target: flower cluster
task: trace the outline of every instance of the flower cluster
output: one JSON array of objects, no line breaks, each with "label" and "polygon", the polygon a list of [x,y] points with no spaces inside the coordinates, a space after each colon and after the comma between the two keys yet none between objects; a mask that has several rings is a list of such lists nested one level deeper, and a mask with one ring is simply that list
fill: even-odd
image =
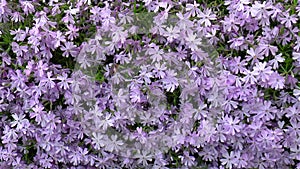
[{"label": "flower cluster", "polygon": [[300,15],[300,3],[293,1],[218,0],[214,1],[186,0],[134,0],[122,1],[118,0],[28,1],[12,1],[0,0],[0,145],[0,168],[49,168],[53,169],[66,168],[190,168],[194,167],[213,168],[281,168],[300,168],[300,37],[299,23]]}]

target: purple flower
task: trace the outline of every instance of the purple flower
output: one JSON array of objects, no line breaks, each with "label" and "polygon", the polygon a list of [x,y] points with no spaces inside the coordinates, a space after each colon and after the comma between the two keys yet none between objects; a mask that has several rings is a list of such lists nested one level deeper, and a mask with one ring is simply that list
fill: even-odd
[{"label": "purple flower", "polygon": [[16,22],[23,22],[24,21],[24,17],[19,14],[21,13],[17,12],[14,12],[12,18],[13,21]]},{"label": "purple flower", "polygon": [[190,167],[195,165],[195,158],[196,157],[190,156],[188,151],[184,151],[182,157],[180,154],[179,159],[180,157],[181,161],[185,166]]},{"label": "purple flower", "polygon": [[11,122],[11,127],[15,127],[16,125],[16,129],[19,130],[20,130],[24,127],[25,123],[29,123],[29,122],[26,118],[25,120],[25,116],[26,115],[22,114],[18,116],[17,114],[13,114],[12,116],[14,120],[15,121]]},{"label": "purple flower", "polygon": [[27,85],[24,83],[28,80],[27,79],[22,73],[20,70],[16,70],[15,72],[11,72],[10,77],[12,81],[11,86],[11,88],[21,88],[19,87],[23,88]]},{"label": "purple flower", "polygon": [[234,135],[239,132],[240,132],[242,128],[243,127],[238,124],[240,121],[237,117],[235,118],[230,117],[232,116],[227,117],[229,116],[225,116],[222,120],[222,121],[224,124],[223,123],[224,131],[225,133]]},{"label": "purple flower", "polygon": [[175,76],[178,74],[172,70],[167,70],[166,73],[167,74],[165,78],[162,79],[162,82],[165,89],[169,92],[173,92],[179,85],[177,78]]},{"label": "purple flower", "polygon": [[16,53],[17,56],[23,56],[28,50],[27,46],[19,46],[17,43],[13,42],[12,45],[12,49],[14,53]]},{"label": "purple flower", "polygon": [[288,108],[287,110],[286,108],[286,113],[285,117],[286,115],[289,119],[290,117],[290,120],[296,122],[296,121],[300,121],[300,115],[298,115],[298,112],[297,114],[299,108],[299,104],[297,104],[293,105],[294,106]]},{"label": "purple flower", "polygon": [[211,26],[211,21],[216,20],[217,18],[215,14],[212,14],[212,13],[211,9],[206,9],[204,12],[204,13],[200,11],[199,18],[201,19],[199,20],[200,24],[201,24],[205,23],[203,24],[207,27]]},{"label": "purple flower", "polygon": [[30,1],[21,1],[20,4],[21,2],[21,6],[25,14],[25,15],[32,14],[34,11],[35,13],[35,11],[34,7]]},{"label": "purple flower", "polygon": [[148,165],[148,162],[146,161],[152,161],[152,156],[149,154],[151,153],[146,150],[141,150],[143,151],[137,150],[137,152],[135,156],[133,157],[137,158],[137,163],[139,164]]},{"label": "purple flower", "polygon": [[281,57],[282,56],[281,52],[280,54],[276,55],[274,59],[273,59],[269,62],[272,66],[273,64],[273,69],[278,69],[279,65],[279,63],[281,63],[285,61],[285,58]]},{"label": "purple flower", "polygon": [[272,88],[277,89],[275,90],[279,89],[283,89],[285,85],[283,84],[285,83],[285,79],[277,73],[273,72],[271,75],[268,83],[271,87]]},{"label": "purple flower", "polygon": [[72,83],[73,80],[69,79],[67,74],[65,73],[63,73],[62,76],[58,76],[57,79],[61,81],[58,83],[58,86],[62,89],[66,90],[70,88],[69,84]]},{"label": "purple flower", "polygon": [[256,17],[258,19],[264,19],[269,18],[270,14],[270,12],[269,10],[273,9],[272,8],[272,3],[270,2],[266,2],[266,1],[262,3],[261,3],[257,1],[256,0],[254,5],[252,5],[251,10],[251,15],[252,17]]},{"label": "purple flower", "polygon": [[112,135],[110,139],[108,139],[105,147],[105,150],[110,151],[108,152],[118,151],[120,150],[122,145],[124,144],[123,141],[119,140],[118,139],[117,135]]},{"label": "purple flower", "polygon": [[[89,0],[82,0],[71,3],[52,0],[48,3],[35,1],[23,1],[16,3],[0,0],[0,54],[1,58],[0,71],[0,122],[1,126],[0,168],[89,168],[144,168],[149,166],[153,168],[182,168],[203,167],[215,169],[222,168],[299,168],[299,138],[300,132],[299,113],[300,91],[298,84],[300,65],[300,39],[298,26],[300,3],[286,2],[236,0],[220,2],[217,6],[213,0],[201,5],[198,1],[179,0],[175,3],[169,0],[159,1],[144,0],[132,3],[107,1],[103,3]],[[100,82],[93,82],[94,77],[87,77],[98,68],[97,76],[105,79]],[[119,89],[121,84],[125,89]]]},{"label": "purple flower", "polygon": [[96,6],[95,7],[91,7],[93,8],[89,11],[92,13],[91,18],[94,22],[99,22],[101,19],[101,15],[100,11],[101,13],[101,8]]},{"label": "purple flower", "polygon": [[72,25],[69,25],[67,26],[68,30],[66,33],[67,36],[68,34],[68,39],[71,40],[72,40],[78,37],[79,35],[78,30],[79,32],[79,28],[78,28],[75,26],[71,24]]},{"label": "purple flower", "polygon": [[267,63],[265,62],[261,63],[261,62],[257,63],[256,63],[253,69],[253,74],[257,76],[259,80],[260,78],[262,82],[266,82],[270,77],[272,73],[273,75],[273,70],[272,72],[271,67],[267,66]]},{"label": "purple flower", "polygon": [[41,84],[46,86],[48,88],[54,88],[56,85],[55,81],[54,83],[55,78],[51,77],[52,76],[52,72],[47,72],[47,77],[43,77],[40,82]]},{"label": "purple flower", "polygon": [[61,49],[63,51],[64,51],[62,55],[66,57],[70,57],[68,56],[70,55],[74,57],[76,56],[78,52],[76,51],[76,47],[73,42],[65,42],[65,46],[61,46],[60,50]]},{"label": "purple flower", "polygon": [[150,48],[146,51],[146,55],[147,54],[151,55],[152,63],[161,61],[162,59],[162,54],[164,54],[164,51],[161,49],[158,48],[160,47],[156,45],[152,43],[152,44],[149,45]]},{"label": "purple flower", "polygon": [[34,105],[36,106],[32,108],[33,112],[30,112],[30,118],[35,118],[35,121],[39,124],[41,123],[43,115],[47,112],[44,111],[44,107],[42,105],[38,104],[39,105]]},{"label": "purple flower", "polygon": [[187,12],[188,10],[188,14],[189,18],[191,15],[193,17],[197,15],[198,16],[200,16],[201,12],[201,11],[199,8],[198,9],[199,5],[195,0],[193,4],[187,4],[186,7]]},{"label": "purple flower", "polygon": [[167,37],[168,42],[171,42],[175,39],[179,38],[180,34],[179,35],[180,31],[179,27],[175,26],[176,27],[167,27],[166,30],[166,35],[168,38]]},{"label": "purple flower", "polygon": [[239,27],[237,25],[239,24],[239,20],[237,18],[233,18],[236,17],[232,14],[230,14],[228,18],[226,15],[225,19],[221,21],[223,25],[223,28],[224,30],[229,32],[233,30],[236,31],[238,31]]},{"label": "purple flower", "polygon": [[285,27],[290,28],[291,28],[293,23],[294,25],[297,21],[299,19],[295,16],[297,15],[289,15],[288,13],[284,13],[283,17],[284,16],[285,17],[280,18],[281,20],[281,24],[285,24]]},{"label": "purple flower", "polygon": [[237,163],[237,161],[235,153],[232,151],[229,153],[227,151],[221,155],[224,157],[220,160],[222,165],[223,165],[230,169],[234,167]]},{"label": "purple flower", "polygon": [[55,37],[54,42],[54,47],[57,48],[61,45],[61,42],[66,42],[65,38],[66,37],[62,35],[62,32],[58,31],[54,33],[53,34],[54,39]]},{"label": "purple flower", "polygon": [[255,50],[253,48],[249,48],[251,49],[247,50],[247,54],[250,54],[246,56],[247,60],[248,61],[252,60],[252,64],[255,63],[259,62],[258,61],[258,60],[262,60],[264,58],[260,51],[259,51],[257,47]]},{"label": "purple flower", "polygon": [[272,55],[275,56],[277,51],[278,51],[278,48],[275,46],[268,44],[262,44],[258,46],[259,53],[265,54],[263,55],[268,56],[269,56],[269,52],[271,52]]},{"label": "purple flower", "polygon": [[43,78],[45,74],[45,71],[49,70],[48,69],[48,64],[47,63],[43,63],[43,62],[44,61],[40,60],[37,65],[36,67],[37,71],[35,72],[37,76]]},{"label": "purple flower", "polygon": [[237,74],[237,73],[241,73],[245,71],[246,70],[245,67],[247,64],[245,60],[241,61],[241,57],[240,56],[235,58],[234,58],[230,65],[232,67],[232,71]]}]

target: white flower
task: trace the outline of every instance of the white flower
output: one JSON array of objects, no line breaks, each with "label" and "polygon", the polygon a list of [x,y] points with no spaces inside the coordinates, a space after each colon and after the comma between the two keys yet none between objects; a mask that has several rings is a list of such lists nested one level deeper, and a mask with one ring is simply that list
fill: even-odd
[{"label": "white flower", "polygon": [[137,150],[137,154],[135,154],[134,158],[138,158],[137,162],[139,163],[137,164],[141,164],[141,163],[145,166],[149,165],[148,164],[147,160],[148,161],[152,161],[152,156],[150,152],[146,150],[142,150],[142,152],[139,151],[141,150]]},{"label": "white flower", "polygon": [[14,120],[14,121],[11,122],[11,127],[17,126],[16,129],[19,130],[23,128],[26,122],[29,122],[27,121],[29,120],[25,119],[25,115],[23,114],[20,115],[14,114],[12,116]]},{"label": "white flower", "polygon": [[104,146],[104,142],[105,142],[104,136],[99,133],[97,133],[93,132],[92,137],[92,143],[98,151],[99,149],[100,151],[100,148]]},{"label": "white flower", "polygon": [[175,27],[171,26],[169,27],[167,27],[166,30],[167,30],[166,35],[167,33],[168,39],[167,37],[168,42],[171,42],[175,39],[179,37],[180,37],[180,28],[176,26]]},{"label": "white flower", "polygon": [[152,59],[152,63],[161,61],[163,59],[162,54],[163,56],[164,52],[163,50],[159,48],[160,47],[154,44],[151,44],[148,46],[152,48],[149,48],[146,52],[146,54],[152,55],[149,57]]},{"label": "white flower", "polygon": [[[79,13],[79,8],[72,8],[70,5],[69,10],[68,9],[65,13],[69,12],[70,14],[75,15],[78,13]],[[85,2],[86,2],[86,1],[85,0]]]},{"label": "white flower", "polygon": [[120,106],[125,104],[126,103],[126,99],[128,94],[128,92],[127,92],[123,89],[119,89],[119,90],[116,96],[115,97],[116,106],[120,107]]},{"label": "white flower", "polygon": [[225,157],[220,160],[222,165],[225,165],[226,163],[226,168],[232,169],[230,168],[234,167],[232,166],[235,165],[237,160],[236,161],[236,156],[234,152],[230,152],[230,153],[227,152],[223,154],[223,157]]},{"label": "white flower", "polygon": [[191,49],[193,51],[197,50],[199,46],[200,44],[201,46],[201,43],[202,39],[200,38],[196,38],[198,37],[197,34],[196,34],[189,32],[186,37],[185,39],[187,43],[187,44]]},{"label": "white flower", "polygon": [[99,120],[96,121],[96,124],[98,127],[102,127],[103,130],[107,130],[108,127],[111,126],[109,127],[113,126],[113,120],[111,118],[111,114],[106,114],[105,118],[104,116],[103,119]]},{"label": "white flower", "polygon": [[94,105],[96,106],[92,109],[91,109],[89,113],[95,117],[102,117],[103,115],[103,114],[99,107],[97,106],[99,105]]},{"label": "white flower", "polygon": [[109,138],[107,141],[106,147],[105,145],[105,150],[110,151],[108,152],[113,152],[114,150],[118,151],[120,150],[122,145],[124,144],[123,141],[119,140],[117,140],[117,135],[112,135],[110,140]]}]

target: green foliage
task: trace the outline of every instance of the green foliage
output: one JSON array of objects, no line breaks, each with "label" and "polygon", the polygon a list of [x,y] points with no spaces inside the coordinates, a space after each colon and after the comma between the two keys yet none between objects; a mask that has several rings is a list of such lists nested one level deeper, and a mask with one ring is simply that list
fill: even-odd
[{"label": "green foliage", "polygon": [[52,52],[53,56],[50,60],[51,62],[55,64],[60,65],[64,68],[68,68],[72,70],[75,68],[75,64],[76,64],[75,58],[68,56],[70,57],[62,57],[62,51],[58,50],[56,50]]},{"label": "green foliage", "polygon": [[151,125],[145,126],[144,124],[137,122],[136,123],[131,125],[127,125],[127,129],[128,128],[133,132],[139,127],[141,127],[144,132],[149,133],[151,131],[153,131],[158,129],[157,126],[153,126]]},{"label": "green foliage", "polygon": [[105,81],[104,72],[103,66],[99,66],[95,75],[95,80],[100,83],[104,82]]},{"label": "green foliage", "polygon": [[277,45],[279,48],[279,53],[282,53],[282,57],[286,60],[282,63],[281,62],[278,72],[284,74],[282,75],[287,75],[291,73],[293,69],[293,65],[292,52],[292,47],[290,45],[280,46],[282,45]]},{"label": "green foliage", "polygon": [[[138,2],[135,0],[133,4],[133,11],[136,15],[136,13],[145,12],[146,11],[146,7],[145,9],[144,4],[139,2],[140,3],[136,3]],[[137,9],[137,4],[138,6],[138,7]]]},{"label": "green foliage", "polygon": [[27,153],[25,153],[25,155],[23,157],[24,161],[28,164],[32,163],[34,161],[34,157],[37,151],[36,147],[35,149],[36,145],[36,142],[31,141],[27,141],[27,143],[29,143],[25,148],[25,149]]},{"label": "green foliage", "polygon": [[167,103],[174,106],[178,106],[176,107],[179,108],[180,101],[180,97],[181,91],[180,87],[176,88],[173,92],[165,92],[165,93],[167,97]]},{"label": "green foliage", "polygon": [[180,167],[180,162],[179,153],[172,150],[169,150],[168,155],[169,153],[170,157],[172,157],[173,160],[172,160],[174,163],[168,165],[167,167],[170,168],[176,168]]},{"label": "green foliage", "polygon": [[280,92],[277,90],[269,88],[268,88],[264,90],[264,99],[269,100],[277,100],[279,96]]}]

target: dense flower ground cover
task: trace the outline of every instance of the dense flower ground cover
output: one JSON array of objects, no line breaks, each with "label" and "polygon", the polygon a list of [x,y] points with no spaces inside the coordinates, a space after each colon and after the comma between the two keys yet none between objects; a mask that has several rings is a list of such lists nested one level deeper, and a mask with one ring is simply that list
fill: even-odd
[{"label": "dense flower ground cover", "polygon": [[286,1],[218,0],[214,1],[204,0],[191,1],[187,0],[144,0],[114,1],[82,0],[60,1],[56,0],[42,1],[12,1],[0,0],[0,136],[0,168],[52,168],[194,168],[249,168],[253,169],[276,168],[300,168],[300,90],[299,86],[300,56],[300,32],[299,28],[300,4],[296,0]]}]

